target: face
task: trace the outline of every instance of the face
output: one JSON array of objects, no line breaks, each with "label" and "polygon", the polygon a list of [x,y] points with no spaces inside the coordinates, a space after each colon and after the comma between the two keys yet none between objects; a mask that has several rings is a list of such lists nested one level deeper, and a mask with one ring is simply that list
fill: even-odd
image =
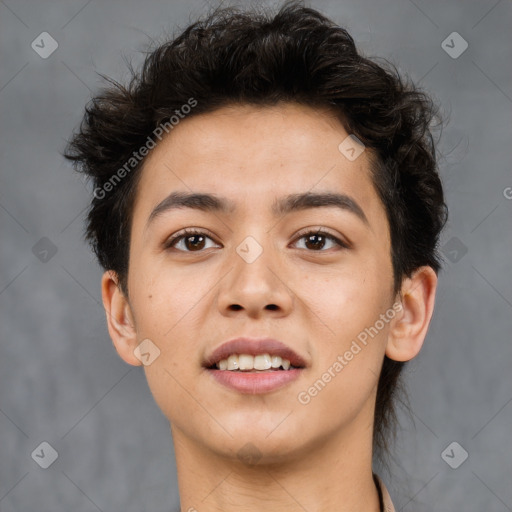
[{"label": "face", "polygon": [[[393,314],[394,297],[389,228],[385,211],[370,177],[368,149],[353,161],[337,148],[349,135],[332,113],[293,104],[283,104],[273,107],[235,106],[185,119],[147,157],[139,183],[133,214],[128,280],[129,300],[127,306],[132,319],[135,345],[148,338],[161,353],[145,370],[148,383],[158,405],[171,423],[174,433],[220,455],[232,457],[249,441],[268,460],[305,453],[335,436],[354,439],[371,431],[377,383]],[[278,386],[235,389],[204,366],[206,359],[225,342],[240,337],[276,339],[300,356],[304,367]],[[212,200],[198,209],[193,205],[174,207],[168,196],[174,193],[209,194],[226,203],[225,208],[212,208]],[[294,203],[286,200],[308,194]]]}]

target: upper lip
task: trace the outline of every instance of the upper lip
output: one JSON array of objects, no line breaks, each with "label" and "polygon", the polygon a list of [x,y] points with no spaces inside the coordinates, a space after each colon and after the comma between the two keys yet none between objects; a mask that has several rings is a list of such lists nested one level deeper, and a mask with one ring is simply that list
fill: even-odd
[{"label": "upper lip", "polygon": [[233,354],[241,354],[256,355],[268,353],[272,356],[276,355],[289,360],[291,365],[295,367],[302,368],[307,367],[305,359],[298,354],[285,344],[275,339],[269,338],[260,338],[240,337],[228,341],[216,348],[205,360],[203,364],[206,368],[210,368],[220,361],[227,358]]}]

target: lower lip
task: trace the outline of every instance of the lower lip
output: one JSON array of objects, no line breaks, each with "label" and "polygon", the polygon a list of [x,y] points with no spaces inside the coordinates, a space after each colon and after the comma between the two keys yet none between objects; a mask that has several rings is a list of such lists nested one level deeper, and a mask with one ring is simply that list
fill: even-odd
[{"label": "lower lip", "polygon": [[208,370],[217,381],[227,387],[242,393],[249,394],[259,394],[266,393],[278,390],[299,377],[302,369],[295,369],[274,371],[248,372],[209,369]]}]

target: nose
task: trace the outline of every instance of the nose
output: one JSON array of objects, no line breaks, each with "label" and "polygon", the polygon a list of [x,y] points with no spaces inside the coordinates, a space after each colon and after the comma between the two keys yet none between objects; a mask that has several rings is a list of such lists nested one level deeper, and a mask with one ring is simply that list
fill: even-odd
[{"label": "nose", "polygon": [[[270,248],[264,248],[256,259],[245,257],[243,249],[248,247],[241,244],[236,251],[234,250],[230,260],[230,266],[232,270],[221,282],[221,286],[218,297],[218,306],[222,315],[229,316],[244,314],[252,318],[258,318],[265,314],[274,316],[287,316],[292,309],[294,300],[293,292],[286,284],[284,273],[280,270],[277,257]],[[252,252],[255,248],[249,244],[249,248]]]}]

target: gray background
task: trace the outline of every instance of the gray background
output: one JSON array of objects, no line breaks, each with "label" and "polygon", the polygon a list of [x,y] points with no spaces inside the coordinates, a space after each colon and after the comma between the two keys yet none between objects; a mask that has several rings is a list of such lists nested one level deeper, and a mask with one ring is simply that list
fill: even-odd
[{"label": "gray background", "polygon": [[[85,103],[101,84],[97,71],[123,81],[127,76],[123,54],[139,64],[150,37],[158,38],[202,14],[208,4],[200,1],[101,1],[0,0],[0,150],[1,166],[0,199],[1,247],[0,303],[1,315],[0,401],[0,511],[5,512],[168,511],[178,504],[173,448],[167,421],[154,403],[141,370],[120,361],[107,334],[100,298],[100,270],[82,237],[84,211],[88,202],[88,188],[60,155],[67,138],[80,121]],[[442,242],[447,258],[440,282],[436,310],[424,348],[406,372],[414,424],[404,412],[390,472],[381,472],[399,511],[512,511],[512,458],[510,436],[512,415],[511,352],[512,276],[510,270],[512,201],[506,191],[512,186],[511,161],[512,84],[511,5],[510,1],[322,0],[309,3],[349,29],[366,55],[390,58],[441,102],[448,121],[439,147],[443,154],[441,168],[451,215]],[[48,441],[60,455],[49,469],[41,469],[30,455],[42,441]],[[42,59],[30,46],[42,31],[48,31],[60,46],[48,59]],[[470,455],[458,469],[451,469],[440,454],[456,440]],[[455,60],[440,45],[455,30],[470,44],[467,50]],[[47,262],[35,245],[43,237],[49,238],[58,250]],[[456,462],[462,453],[458,447],[450,454]]]}]

